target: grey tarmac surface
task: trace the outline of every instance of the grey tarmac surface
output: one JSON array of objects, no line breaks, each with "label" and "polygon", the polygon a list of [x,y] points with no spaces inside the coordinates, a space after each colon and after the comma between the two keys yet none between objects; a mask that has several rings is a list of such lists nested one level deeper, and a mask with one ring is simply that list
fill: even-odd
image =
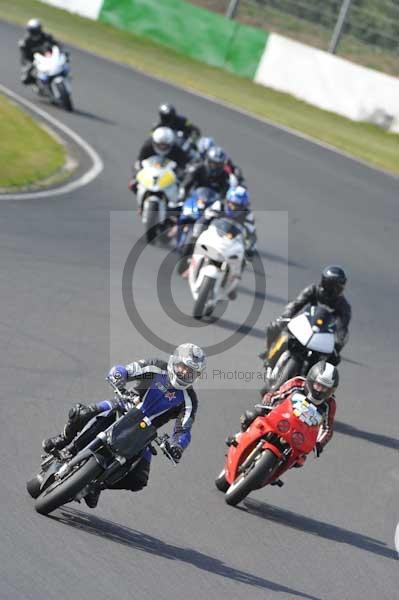
[{"label": "grey tarmac surface", "polygon": [[[274,128],[89,54],[72,50],[74,97],[78,113],[70,115],[40,103],[87,140],[100,154],[106,165],[99,179],[77,193],[52,199],[1,203],[1,311],[0,320],[2,401],[0,446],[1,488],[0,598],[7,600],[98,600],[144,598],[166,600],[247,598],[253,600],[268,598],[324,600],[393,599],[398,595],[398,568],[392,540],[399,515],[397,319],[399,183],[395,180]],[[77,504],[55,512],[51,519],[36,515],[24,483],[37,469],[41,439],[60,430],[69,406],[77,401],[92,402],[109,396],[104,378],[110,364],[158,353],[135,329],[121,309],[120,275],[127,248],[141,237],[142,226],[134,212],[134,198],[127,190],[128,169],[149,129],[159,103],[169,100],[223,144],[246,173],[258,219],[259,248],[267,275],[266,299],[260,318],[246,338],[228,352],[209,358],[209,379],[202,384],[201,404],[191,446],[176,470],[160,457],[154,460],[149,488],[139,494],[105,491],[95,512]],[[222,380],[217,370],[257,370],[265,321],[277,315],[287,297],[318,276],[321,266],[333,262],[345,264],[351,277],[347,295],[355,308],[350,338],[342,365],[336,436],[318,461],[310,457],[305,468],[287,474],[284,489],[266,489],[254,494],[237,509],[228,508],[212,483],[223,462],[225,436],[236,429],[240,413],[257,401],[257,382]],[[218,341],[240,322],[251,301],[252,275],[246,273],[238,299],[228,307],[222,321],[200,329],[178,327],[163,313],[153,285],[166,250],[152,247],[143,254],[133,288],[146,321],[171,344],[190,339],[203,343]],[[32,93],[19,85],[16,45],[22,29],[0,23],[1,83],[31,99]],[[177,303],[187,312],[192,305],[186,283],[174,276],[172,290]]]}]

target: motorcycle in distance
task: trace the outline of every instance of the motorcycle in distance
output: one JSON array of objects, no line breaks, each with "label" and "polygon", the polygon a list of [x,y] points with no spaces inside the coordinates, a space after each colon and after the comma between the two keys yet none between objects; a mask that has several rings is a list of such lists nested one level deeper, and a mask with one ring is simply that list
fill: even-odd
[{"label": "motorcycle in distance", "polygon": [[218,302],[229,300],[229,294],[235,291],[243,269],[245,246],[242,230],[235,222],[227,218],[219,218],[212,221],[207,229],[201,233],[196,242],[189,269],[189,285],[194,300],[193,317],[198,319],[211,315]]},{"label": "motorcycle in distance", "polygon": [[70,72],[70,67],[69,60],[66,54],[60,50],[58,46],[53,46],[42,53],[34,52],[34,59],[33,63],[34,67],[33,74],[35,78],[35,86],[39,95],[48,97],[52,103],[57,104],[69,112],[73,111],[73,105],[71,93]]},{"label": "motorcycle in distance", "polygon": [[269,407],[268,415],[257,417],[245,432],[238,433],[230,440],[224,468],[215,481],[216,487],[225,494],[225,500],[227,504],[234,506],[240,502],[251,492],[267,485],[276,485],[280,487],[284,484],[280,479],[281,475],[294,466],[298,459],[310,453],[315,446],[322,421],[322,417],[318,411],[316,406],[309,402],[303,394],[298,393],[274,407]]},{"label": "motorcycle in distance", "polygon": [[145,450],[149,448],[153,455],[158,454],[154,444],[158,446],[162,452],[174,465],[176,464],[169,452],[169,435],[158,436],[157,430],[146,416],[133,405],[132,396],[125,396],[109,379],[108,381],[115,391],[116,398],[129,403],[130,409],[126,412],[117,410],[116,419],[114,410],[106,411],[93,418],[68,447],[51,455],[43,455],[40,472],[27,483],[27,490],[30,496],[35,499],[35,508],[38,513],[46,515],[63,505],[72,501],[80,501],[89,492],[91,484],[95,483],[103,489],[109,484],[115,483],[127,475],[140,461]]},{"label": "motorcycle in distance", "polygon": [[178,205],[178,182],[176,172],[176,163],[167,158],[155,155],[142,161],[142,167],[136,175],[137,187],[136,197],[143,224],[144,224],[147,243],[153,243],[166,226],[168,214],[168,209],[177,209]]},{"label": "motorcycle in distance", "polygon": [[334,351],[335,343],[336,321],[334,314],[326,307],[322,305],[310,306],[308,310],[292,318],[281,319],[287,324],[285,329],[271,346],[266,358],[267,362],[264,391],[276,390],[285,382],[294,376],[306,376],[310,368],[319,361],[331,355]]},{"label": "motorcycle in distance", "polygon": [[200,187],[194,190],[193,190],[183,203],[177,224],[176,246],[177,250],[181,250],[189,241],[192,236],[195,223],[203,214],[206,208],[210,206],[218,197],[218,194],[210,188],[204,187]]}]

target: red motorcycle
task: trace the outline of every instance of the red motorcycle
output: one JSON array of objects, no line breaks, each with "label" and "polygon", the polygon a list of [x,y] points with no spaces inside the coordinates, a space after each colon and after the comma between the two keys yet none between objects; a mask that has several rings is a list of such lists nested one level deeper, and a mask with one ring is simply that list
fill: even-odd
[{"label": "red motorcycle", "polygon": [[299,393],[294,393],[291,398],[274,407],[269,407],[270,411],[266,416],[257,417],[245,432],[241,432],[231,438],[224,468],[215,482],[217,488],[225,493],[225,500],[227,504],[234,506],[244,499],[250,492],[270,484],[279,486],[283,485],[279,478],[286,471],[297,463],[303,462],[303,457],[310,453],[315,446],[322,421],[322,417],[315,406],[307,400],[305,396]]}]

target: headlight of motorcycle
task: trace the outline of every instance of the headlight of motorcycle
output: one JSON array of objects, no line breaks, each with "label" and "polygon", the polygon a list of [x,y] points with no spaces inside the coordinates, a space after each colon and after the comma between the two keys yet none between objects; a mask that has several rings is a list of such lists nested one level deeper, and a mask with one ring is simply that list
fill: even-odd
[{"label": "headlight of motorcycle", "polygon": [[290,424],[288,420],[280,420],[277,424],[277,428],[280,433],[284,433],[288,432],[290,428]]},{"label": "headlight of motorcycle", "polygon": [[292,445],[296,447],[301,447],[303,444],[305,440],[304,436],[301,432],[295,431],[293,433],[291,437]]}]

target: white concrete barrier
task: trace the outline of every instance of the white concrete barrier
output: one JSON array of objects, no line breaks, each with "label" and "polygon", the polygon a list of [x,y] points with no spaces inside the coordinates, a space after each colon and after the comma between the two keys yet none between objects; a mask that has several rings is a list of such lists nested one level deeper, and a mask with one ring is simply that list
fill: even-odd
[{"label": "white concrete barrier", "polygon": [[98,17],[102,7],[104,0],[39,0],[45,3],[80,15],[88,18],[96,20]]},{"label": "white concrete barrier", "polygon": [[283,92],[289,93],[311,104],[358,121],[367,121],[378,122],[399,133],[399,79],[361,66],[323,51],[275,34],[271,34],[255,75],[256,82]]}]

